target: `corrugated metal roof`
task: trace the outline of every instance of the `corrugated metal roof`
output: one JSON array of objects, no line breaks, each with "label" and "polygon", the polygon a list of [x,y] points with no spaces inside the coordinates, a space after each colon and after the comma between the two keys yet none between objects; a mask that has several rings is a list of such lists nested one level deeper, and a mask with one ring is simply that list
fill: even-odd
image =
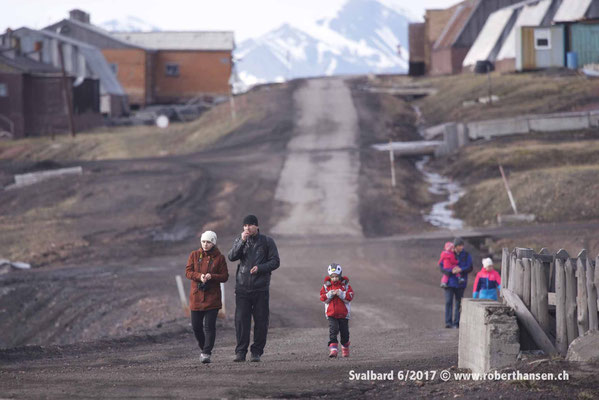
[{"label": "corrugated metal roof", "polygon": [[554,22],[560,22],[577,21],[583,19],[593,0],[563,0],[563,1],[556,14],[554,18]]},{"label": "corrugated metal roof", "polygon": [[493,49],[500,39],[506,25],[517,8],[511,7],[505,7],[494,12],[487,18],[486,22],[466,56],[462,64],[464,67],[473,65],[480,60],[488,60]]},{"label": "corrugated metal roof", "polygon": [[457,4],[455,11],[439,37],[432,48],[439,49],[449,47],[453,44],[469,19],[471,14],[479,0],[466,0],[458,5]]},{"label": "corrugated metal roof", "polygon": [[516,29],[522,26],[536,26],[541,24],[554,0],[540,0],[540,1],[530,2],[523,7],[519,15],[517,20],[503,44],[496,58],[498,60],[512,58],[516,58]]},{"label": "corrugated metal roof", "polygon": [[[89,23],[85,23],[74,19],[64,19],[56,23],[58,24],[63,23],[76,25],[77,26],[91,31],[108,38],[116,42],[129,47],[138,48],[142,48],[142,46],[136,45],[128,41],[123,40],[116,37],[110,32],[102,28]],[[45,30],[48,30],[49,27],[46,27]],[[54,24],[50,26],[57,25]]]},{"label": "corrugated metal roof", "polygon": [[[102,94],[106,94],[124,96],[125,93],[120,83],[106,61],[101,51],[96,47],[63,35],[56,34],[50,31],[42,30],[35,30],[24,27],[14,31],[12,35],[19,36],[24,35],[37,38],[47,37],[63,43],[69,44],[80,52],[85,59],[86,64],[93,74],[92,78],[98,78],[100,81],[100,90]],[[78,75],[73,71],[67,71],[72,75]],[[32,49],[22,49],[25,51]]]},{"label": "corrugated metal roof", "polygon": [[204,50],[211,51],[221,50],[230,51],[234,50],[234,33],[230,31],[177,31],[165,32],[162,31],[158,32],[117,32],[111,34],[116,38],[153,50]]},{"label": "corrugated metal roof", "polygon": [[27,73],[59,74],[61,73],[61,70],[49,64],[39,62],[24,56],[16,56],[13,58],[5,56],[0,54],[0,64],[5,64],[18,70]]}]

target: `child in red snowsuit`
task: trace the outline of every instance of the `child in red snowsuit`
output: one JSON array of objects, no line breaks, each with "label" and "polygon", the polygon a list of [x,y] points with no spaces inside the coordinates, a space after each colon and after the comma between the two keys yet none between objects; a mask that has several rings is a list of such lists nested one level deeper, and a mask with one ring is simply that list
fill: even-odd
[{"label": "child in red snowsuit", "polygon": [[338,353],[338,343],[337,336],[340,332],[343,357],[349,357],[349,333],[350,303],[354,296],[354,292],[348,282],[348,278],[342,275],[342,269],[340,265],[332,263],[328,267],[328,276],[325,277],[324,284],[320,291],[320,298],[325,304],[325,314],[329,322],[329,357],[337,357]]},{"label": "child in red snowsuit", "polygon": [[[441,252],[440,257],[438,264],[442,266],[444,270],[448,271],[452,271],[453,268],[459,265],[454,250],[454,244],[451,242],[446,242],[444,246],[444,250]],[[440,286],[445,289],[449,280],[449,276],[444,274],[443,273]],[[455,274],[458,279],[459,283],[463,283],[463,279],[460,273]]]}]

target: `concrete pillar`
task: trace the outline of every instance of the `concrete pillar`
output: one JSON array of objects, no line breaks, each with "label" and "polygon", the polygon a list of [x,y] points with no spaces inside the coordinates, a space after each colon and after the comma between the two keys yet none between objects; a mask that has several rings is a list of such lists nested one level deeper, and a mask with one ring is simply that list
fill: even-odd
[{"label": "concrete pillar", "polygon": [[460,321],[458,367],[470,369],[473,373],[484,373],[514,365],[520,350],[519,337],[519,331],[516,316],[511,308],[496,301],[472,299],[462,299],[462,309]]},{"label": "concrete pillar", "polygon": [[444,143],[446,147],[448,153],[450,154],[457,150],[459,146],[458,128],[456,123],[449,123],[445,125],[444,139]]}]

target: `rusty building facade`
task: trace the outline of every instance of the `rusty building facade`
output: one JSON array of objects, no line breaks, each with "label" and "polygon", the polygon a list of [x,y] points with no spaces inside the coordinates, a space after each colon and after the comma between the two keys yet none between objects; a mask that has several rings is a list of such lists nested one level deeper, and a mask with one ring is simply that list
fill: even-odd
[{"label": "rusty building facade", "polygon": [[60,69],[48,64],[39,62],[17,54],[4,51],[4,55],[0,55],[0,131],[7,132],[15,139],[29,137],[55,134],[70,131],[69,112],[69,100],[73,116],[74,130],[79,131],[103,125],[103,119],[99,108],[100,96],[99,81],[95,79],[84,79],[76,82],[72,76],[64,78]]}]

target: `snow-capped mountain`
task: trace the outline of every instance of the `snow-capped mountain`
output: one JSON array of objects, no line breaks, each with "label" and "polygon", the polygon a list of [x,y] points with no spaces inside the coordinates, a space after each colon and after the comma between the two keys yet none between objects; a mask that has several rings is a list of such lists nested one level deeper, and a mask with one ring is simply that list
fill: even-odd
[{"label": "snow-capped mountain", "polygon": [[308,28],[302,29],[286,24],[256,39],[249,39],[239,44],[235,54],[239,78],[246,84],[252,85],[257,83],[279,81],[300,77],[374,73],[406,73],[408,63],[408,25],[410,20],[402,10],[397,8],[388,0],[349,0],[334,17],[317,21]]},{"label": "snow-capped mountain", "polygon": [[157,31],[161,31],[160,28],[145,21],[139,18],[132,16],[126,16],[125,18],[119,19],[113,19],[99,24],[100,27],[108,31],[117,32],[142,32]]}]

